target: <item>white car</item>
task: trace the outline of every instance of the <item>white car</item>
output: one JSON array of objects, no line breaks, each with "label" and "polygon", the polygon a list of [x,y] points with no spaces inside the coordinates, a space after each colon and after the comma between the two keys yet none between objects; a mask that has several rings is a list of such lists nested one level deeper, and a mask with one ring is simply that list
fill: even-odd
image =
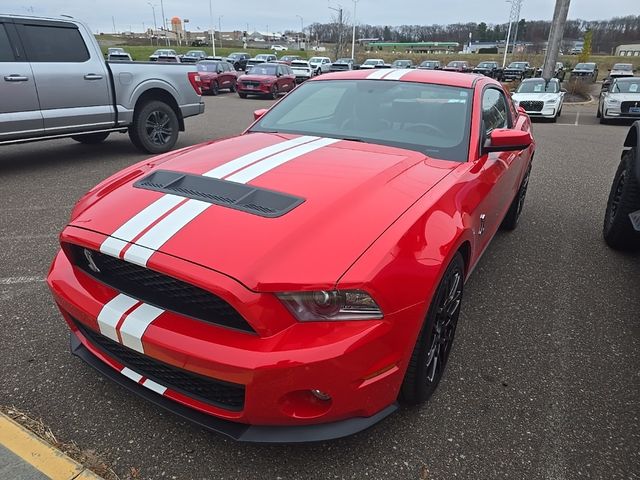
[{"label": "white car", "polygon": [[161,57],[178,57],[176,51],[172,49],[157,49],[153,54],[149,56],[149,61],[157,61]]},{"label": "white car", "polygon": [[612,80],[609,90],[601,93],[597,114],[600,119],[600,123],[607,123],[609,120],[622,118],[627,119],[640,119],[640,77],[619,77]]},{"label": "white car", "polygon": [[561,114],[565,93],[561,88],[560,81],[556,78],[552,78],[548,83],[542,78],[533,78],[524,80],[512,96],[515,101],[526,111],[529,116],[535,117],[550,118],[554,123]]},{"label": "white car", "polygon": [[382,67],[386,64],[385,63],[383,59],[366,59],[364,63],[360,65],[360,69],[373,69],[377,67]]},{"label": "white car", "polygon": [[301,83],[313,77],[314,75],[314,70],[311,66],[308,61],[302,60],[295,60],[291,62],[290,66],[293,72],[296,77],[296,83]]},{"label": "white car", "polygon": [[288,47],[281,45],[272,45],[271,48],[271,50],[276,51],[287,51],[288,49]]},{"label": "white car", "polygon": [[330,69],[332,62],[329,57],[313,57],[309,60],[309,64],[314,70],[315,74],[327,73]]}]

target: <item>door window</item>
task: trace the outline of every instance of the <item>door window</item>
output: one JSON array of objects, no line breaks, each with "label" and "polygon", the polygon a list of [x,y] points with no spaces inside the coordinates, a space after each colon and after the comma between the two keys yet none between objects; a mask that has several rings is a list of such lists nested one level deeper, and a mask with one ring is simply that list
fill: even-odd
[{"label": "door window", "polygon": [[488,134],[495,129],[502,128],[508,128],[510,125],[510,117],[506,101],[503,94],[498,89],[490,88],[483,93],[482,106],[482,113],[483,117],[485,134]]},{"label": "door window", "polygon": [[0,62],[14,62],[15,60],[14,54],[12,50],[6,30],[4,25],[0,23]]},{"label": "door window", "polygon": [[21,30],[22,38],[28,58],[32,62],[68,62],[79,63],[87,61],[90,57],[78,28],[37,25],[24,25]]}]

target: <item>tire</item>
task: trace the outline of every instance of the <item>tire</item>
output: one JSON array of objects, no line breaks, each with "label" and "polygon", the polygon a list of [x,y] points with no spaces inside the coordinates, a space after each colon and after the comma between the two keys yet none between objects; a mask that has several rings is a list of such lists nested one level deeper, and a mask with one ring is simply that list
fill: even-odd
[{"label": "tire", "polygon": [[173,109],[163,101],[153,100],[144,104],[135,112],[133,123],[129,129],[129,136],[133,144],[139,149],[145,152],[155,154],[167,152],[172,149],[177,141],[179,132],[179,123],[177,115]]},{"label": "tire", "polygon": [[464,281],[464,263],[461,253],[457,252],[447,268],[435,292],[425,319],[417,339],[401,386],[399,398],[403,401],[410,404],[420,404],[429,399],[436,389],[443,375],[452,347],[463,295]]},{"label": "tire", "polygon": [[636,161],[636,147],[624,152],[620,163],[616,171],[607,203],[607,207],[603,227],[603,235],[606,243],[612,248],[619,250],[640,250],[640,233],[634,229],[628,215],[633,212],[640,209],[640,185],[634,174],[634,165]]},{"label": "tire", "polygon": [[603,116],[601,114],[600,119],[600,124],[608,124],[609,122],[609,120]]},{"label": "tire", "polygon": [[80,143],[89,145],[98,144],[102,142],[109,136],[110,132],[95,132],[97,133],[92,133],[72,136],[71,138],[76,141]]},{"label": "tire", "polygon": [[216,96],[219,94],[219,85],[217,81],[215,81],[211,83],[210,90],[211,95]]},{"label": "tire", "polygon": [[597,114],[597,118],[601,118],[602,116],[600,104],[598,105]]},{"label": "tire", "polygon": [[245,99],[247,98],[247,94],[245,93],[238,92],[238,94],[241,99]]},{"label": "tire", "polygon": [[531,170],[531,166],[529,166],[516,195],[500,226],[505,230],[511,231],[516,229],[524,204]]},{"label": "tire", "polygon": [[229,88],[229,91],[232,93],[236,92],[236,86],[235,82],[232,82]]},{"label": "tire", "polygon": [[273,84],[271,88],[270,93],[268,96],[268,98],[276,100],[278,93],[278,89],[276,84]]}]

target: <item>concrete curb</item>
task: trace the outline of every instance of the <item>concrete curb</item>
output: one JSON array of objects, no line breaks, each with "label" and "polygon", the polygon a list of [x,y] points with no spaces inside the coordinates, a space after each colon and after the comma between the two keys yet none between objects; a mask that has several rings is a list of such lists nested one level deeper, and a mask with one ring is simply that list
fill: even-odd
[{"label": "concrete curb", "polygon": [[581,102],[565,102],[565,105],[586,105],[594,103],[595,99],[593,95],[588,95],[590,96],[590,100]]},{"label": "concrete curb", "polygon": [[51,479],[58,480],[103,480],[101,478],[40,438],[5,415],[0,412],[0,445],[17,457]]}]

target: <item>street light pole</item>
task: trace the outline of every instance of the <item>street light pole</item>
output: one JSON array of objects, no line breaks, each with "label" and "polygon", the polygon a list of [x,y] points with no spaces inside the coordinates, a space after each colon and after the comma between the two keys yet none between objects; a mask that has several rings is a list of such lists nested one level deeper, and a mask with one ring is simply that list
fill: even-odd
[{"label": "street light pole", "polygon": [[221,18],[223,18],[223,14],[218,17],[219,23],[219,28],[218,32],[219,36],[219,47],[222,48],[222,35],[221,22]]},{"label": "street light pole", "polygon": [[[151,2],[147,2],[149,6],[151,6],[153,14],[154,24],[154,35],[157,35],[157,27],[155,11],[155,7]],[[153,44],[153,34],[152,36],[152,46]],[[157,38],[156,45],[158,45],[158,40]]]},{"label": "street light pole", "polygon": [[342,46],[343,14],[343,10],[341,5],[338,5],[339,8],[331,7],[329,6],[328,8],[337,12],[338,12],[338,43],[336,44],[335,57],[338,58]]},{"label": "street light pole", "polygon": [[210,21],[210,30],[212,46],[212,53],[214,57],[216,56],[215,41],[213,22],[212,4],[212,0],[209,0]]},{"label": "street light pole", "polygon": [[160,0],[161,4],[161,10],[163,22],[163,28],[164,28],[166,43],[168,47],[170,44],[168,36],[168,32],[167,29],[165,12],[164,11],[163,0]]},{"label": "street light pole", "polygon": [[351,56],[352,60],[356,61],[355,60],[355,48],[356,26],[356,14],[357,2],[360,0],[353,0],[354,8],[353,12],[354,10],[353,16],[354,14],[353,22],[352,43]]},{"label": "street light pole", "polygon": [[[304,36],[303,17],[300,15],[295,15],[300,19],[301,31],[301,35]],[[298,48],[300,51],[301,46],[301,42],[299,37],[298,44]]]}]

